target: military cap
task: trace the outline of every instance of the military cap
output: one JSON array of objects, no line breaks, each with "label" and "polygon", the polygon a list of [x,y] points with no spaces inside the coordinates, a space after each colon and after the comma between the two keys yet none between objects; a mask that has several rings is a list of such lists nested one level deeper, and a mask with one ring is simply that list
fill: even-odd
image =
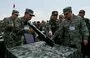
[{"label": "military cap", "polygon": [[85,11],[84,10],[80,10],[79,13],[85,13]]},{"label": "military cap", "polygon": [[26,9],[25,13],[26,12],[28,13],[32,16],[36,16],[32,13],[34,13],[34,11],[30,9]]},{"label": "military cap", "polygon": [[63,9],[63,13],[66,13],[72,11],[72,8],[71,7],[67,7]]},{"label": "military cap", "polygon": [[13,10],[12,13],[13,14],[19,15],[19,11],[15,10]]},{"label": "military cap", "polygon": [[52,15],[58,15],[58,11],[52,11]]}]

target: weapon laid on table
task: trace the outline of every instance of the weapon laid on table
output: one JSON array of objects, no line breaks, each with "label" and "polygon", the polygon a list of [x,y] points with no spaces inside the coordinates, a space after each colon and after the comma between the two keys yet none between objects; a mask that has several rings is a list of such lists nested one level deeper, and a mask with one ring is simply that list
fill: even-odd
[{"label": "weapon laid on table", "polygon": [[28,25],[39,35],[39,39],[45,41],[49,46],[53,47],[54,46],[54,42],[43,34],[43,32],[42,34],[40,30],[39,30],[33,25],[28,22]]}]

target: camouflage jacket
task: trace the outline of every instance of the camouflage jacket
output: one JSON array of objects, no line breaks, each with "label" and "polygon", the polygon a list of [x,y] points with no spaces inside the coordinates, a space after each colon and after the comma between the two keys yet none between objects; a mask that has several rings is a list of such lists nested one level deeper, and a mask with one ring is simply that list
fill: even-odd
[{"label": "camouflage jacket", "polygon": [[[21,27],[24,31],[23,35],[25,33],[32,35],[34,39],[34,41],[37,41],[35,37],[36,37],[36,35],[34,31],[32,32],[28,31],[29,29],[33,29],[27,24],[28,22],[31,23],[31,21],[29,21],[23,17],[20,17],[19,22],[21,23]],[[26,40],[23,41],[26,43]],[[25,29],[25,27],[26,27],[26,28]],[[24,37],[24,39],[25,39],[25,38]]]},{"label": "camouflage jacket", "polygon": [[59,28],[52,37],[55,41],[56,40],[58,36],[59,39],[56,41],[61,41],[59,43],[66,45],[75,45],[80,46],[82,39],[88,39],[89,34],[85,21],[80,18],[80,17],[73,15],[72,19],[70,20],[65,19],[62,23],[62,25],[61,23]]},{"label": "camouflage jacket", "polygon": [[85,20],[87,27],[90,33],[90,20],[87,18],[83,18],[83,20]]},{"label": "camouflage jacket", "polygon": [[54,33],[59,27],[59,23],[57,19],[56,21],[50,20],[49,23],[46,24],[46,32],[50,31],[51,29],[52,33],[53,35]]},{"label": "camouflage jacket", "polygon": [[[19,34],[20,29],[21,31],[19,20],[18,22],[18,18],[14,20],[11,19],[11,17],[8,17],[3,19],[2,28],[4,32],[3,39],[4,37],[4,42],[6,47],[9,48],[17,46],[22,45],[23,41],[21,38],[22,36],[23,35]],[[8,25],[13,25],[13,27],[8,27]]]},{"label": "camouflage jacket", "polygon": [[[33,29],[26,23],[30,22],[28,23],[32,23],[23,17],[20,17],[19,21],[21,24],[21,28],[25,29],[24,28],[26,25],[30,30],[30,28]],[[35,32],[28,32],[28,29],[24,31],[27,33],[35,34],[33,33]]]}]

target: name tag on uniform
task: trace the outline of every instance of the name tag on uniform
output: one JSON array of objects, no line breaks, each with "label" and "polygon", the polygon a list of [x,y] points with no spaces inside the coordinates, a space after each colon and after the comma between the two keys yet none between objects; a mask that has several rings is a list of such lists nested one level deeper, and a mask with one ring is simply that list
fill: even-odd
[{"label": "name tag on uniform", "polygon": [[75,26],[71,26],[70,25],[69,30],[75,30]]}]

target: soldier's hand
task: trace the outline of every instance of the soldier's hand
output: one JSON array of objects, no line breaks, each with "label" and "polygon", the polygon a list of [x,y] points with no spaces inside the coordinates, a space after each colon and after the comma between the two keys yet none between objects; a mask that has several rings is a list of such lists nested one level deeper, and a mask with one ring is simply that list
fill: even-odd
[{"label": "soldier's hand", "polygon": [[49,35],[51,38],[52,34],[52,31],[49,31],[48,33],[48,37]]},{"label": "soldier's hand", "polygon": [[88,43],[88,40],[83,40],[84,45],[85,47]]},{"label": "soldier's hand", "polygon": [[31,28],[27,30],[29,31],[28,32],[32,33],[36,32]]}]

